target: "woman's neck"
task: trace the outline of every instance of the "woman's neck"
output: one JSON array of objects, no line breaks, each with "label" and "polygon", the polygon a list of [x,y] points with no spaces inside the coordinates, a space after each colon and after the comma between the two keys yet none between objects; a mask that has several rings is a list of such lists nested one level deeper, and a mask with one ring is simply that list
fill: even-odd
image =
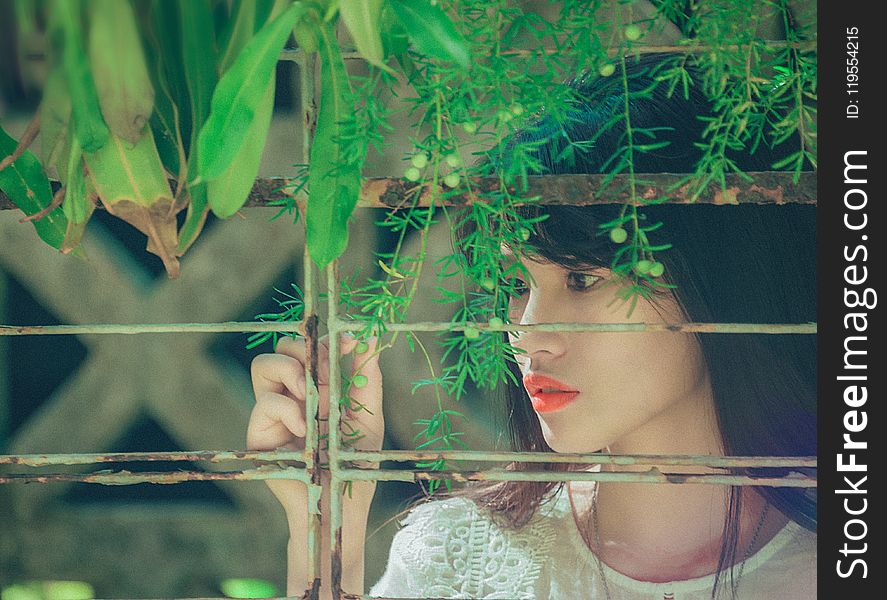
[{"label": "woman's neck", "polygon": [[[617,571],[638,580],[662,582],[695,578],[715,572],[719,562],[725,521],[729,505],[729,488],[723,485],[622,483],[607,482],[600,485],[596,503],[598,532],[594,533],[590,518],[583,518],[586,532],[591,531],[595,551],[602,560]],[[708,386],[703,386],[698,396],[677,404],[666,414],[661,414],[621,443],[610,447],[609,451],[614,454],[724,455]],[[748,491],[743,497],[736,561],[743,560],[762,513],[764,501],[758,494]],[[778,513],[774,515],[760,537],[765,543],[780,528]],[[701,468],[657,465],[662,472],[699,472]],[[604,465],[604,470],[626,470],[624,466]],[[701,471],[724,474],[722,470],[708,469]],[[648,470],[650,465],[634,467],[638,471]]]}]

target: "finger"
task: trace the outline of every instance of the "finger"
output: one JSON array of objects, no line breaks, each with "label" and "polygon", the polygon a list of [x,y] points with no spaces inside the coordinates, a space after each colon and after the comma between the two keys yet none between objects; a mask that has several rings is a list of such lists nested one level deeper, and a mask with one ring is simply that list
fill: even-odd
[{"label": "finger", "polygon": [[306,388],[304,366],[296,358],[283,354],[263,354],[256,357],[251,364],[251,373],[254,395],[256,399],[268,392],[287,395],[294,400],[304,401]]},{"label": "finger", "polygon": [[[276,352],[295,358],[308,368],[307,346],[306,339],[302,337],[295,338],[287,336],[279,340],[276,348]],[[325,335],[318,340],[318,354],[317,358],[318,368],[317,386],[329,385],[329,336]],[[346,354],[351,351],[357,342],[347,343],[344,333],[340,345],[340,354]]]},{"label": "finger", "polygon": [[271,450],[292,443],[295,438],[303,438],[306,434],[306,426],[301,407],[290,398],[283,395],[271,392],[266,392],[257,398],[256,405],[253,409],[247,431],[247,449],[252,450]]}]

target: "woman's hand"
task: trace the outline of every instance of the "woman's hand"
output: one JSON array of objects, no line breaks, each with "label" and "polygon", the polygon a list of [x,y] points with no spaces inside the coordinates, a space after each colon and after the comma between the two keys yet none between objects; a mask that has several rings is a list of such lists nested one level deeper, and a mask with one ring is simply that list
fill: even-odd
[{"label": "woman's hand", "polygon": [[[251,415],[247,433],[247,450],[271,450],[282,447],[293,450],[304,450],[306,430],[306,371],[307,367],[306,339],[285,337],[278,341],[275,353],[258,355],[252,362],[251,372],[256,404]],[[369,338],[365,351],[354,355],[352,359],[351,381],[359,374],[367,379],[362,387],[352,384],[346,395],[343,383],[343,396],[350,398],[351,410],[343,402],[341,431],[345,434],[357,429],[363,437],[349,444],[352,448],[362,450],[381,450],[384,433],[384,419],[382,409],[382,376],[379,366],[379,356],[375,353],[379,337]],[[307,488],[303,483],[293,480],[269,479],[265,482],[283,506],[290,521],[307,511]],[[319,411],[322,421],[320,435],[328,434],[329,376],[329,338],[325,336],[318,342],[318,371]],[[368,509],[375,487],[353,485],[352,498],[364,500]],[[345,355],[356,349],[359,341],[345,333],[340,344],[341,355]],[[322,476],[325,497],[328,492],[329,472],[324,469]],[[327,463],[326,451],[321,453],[321,463]],[[325,446],[326,440],[321,439],[321,447]],[[362,494],[370,498],[358,498]]]}]

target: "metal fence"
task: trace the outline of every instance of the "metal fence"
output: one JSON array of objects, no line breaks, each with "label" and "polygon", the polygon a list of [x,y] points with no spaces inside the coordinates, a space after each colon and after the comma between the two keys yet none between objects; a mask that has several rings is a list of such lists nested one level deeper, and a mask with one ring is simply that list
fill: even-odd
[{"label": "metal fence", "polygon": [[[341,386],[339,361],[330,360],[328,468],[331,478],[329,528],[331,539],[332,588],[335,598],[371,598],[346,592],[341,589],[342,495],[347,481],[392,481],[451,480],[460,482],[484,480],[644,482],[648,483],[744,485],[815,488],[816,457],[669,456],[460,451],[355,451],[341,447],[339,430]],[[306,405],[307,427],[305,451],[215,451],[36,455],[0,455],[0,465],[35,467],[153,461],[236,461],[252,463],[244,469],[219,472],[189,471],[132,473],[123,469],[84,474],[46,473],[0,475],[0,484],[69,481],[114,485],[145,483],[168,484],[198,480],[293,479],[308,485],[308,542],[308,582],[304,598],[318,598],[321,572],[321,489],[319,397],[317,386],[320,290],[324,286],[327,296],[330,357],[339,357],[339,333],[359,330],[359,326],[338,316],[338,261],[334,261],[320,274],[306,252],[304,259],[304,319],[297,323],[267,323],[247,322],[172,324],[56,326],[0,326],[0,335],[48,335],[219,332],[295,332],[306,338],[308,368]],[[752,181],[737,177],[728,181],[728,193],[715,184],[696,202],[719,204],[756,203],[816,203],[815,174],[804,172],[796,183],[789,172],[752,173]],[[724,323],[694,323],[672,324],[559,323],[534,325],[470,325],[482,331],[667,331],[678,333],[816,334],[816,323],[764,324]],[[614,470],[603,472],[516,472],[494,468],[469,471],[399,470],[345,466],[344,462],[363,461],[373,464],[443,458],[487,462],[515,461],[650,466],[646,471]],[[624,203],[628,198],[609,192],[599,194],[601,175],[562,175],[531,178],[529,194],[557,198],[561,204]],[[304,157],[308,154],[315,117],[314,59],[299,52],[285,52],[280,59],[298,63],[301,88]],[[359,206],[397,209],[408,190],[401,179],[372,179],[365,182]],[[659,465],[698,468],[778,468],[788,471],[787,475],[768,477],[685,472],[674,474],[659,471]],[[284,179],[257,180],[248,206],[261,206],[283,197]],[[385,323],[386,331],[440,331],[465,329],[447,322]],[[638,197],[661,197],[678,176],[664,174],[644,175],[648,189],[638,190]],[[455,206],[465,205],[470,199],[455,196],[444,203]],[[670,202],[688,202],[688,197],[669,192]],[[12,208],[11,203],[0,194],[0,208]],[[305,467],[284,466],[283,461],[300,461]],[[304,215],[305,198],[294,198]],[[418,205],[428,206],[427,196]],[[670,49],[686,51],[685,46]]]}]

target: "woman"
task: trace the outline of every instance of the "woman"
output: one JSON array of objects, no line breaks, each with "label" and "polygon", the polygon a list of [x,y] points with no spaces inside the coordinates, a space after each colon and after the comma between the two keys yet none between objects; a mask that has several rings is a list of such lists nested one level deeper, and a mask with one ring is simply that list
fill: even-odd
[{"label": "woman", "polygon": [[[693,600],[718,597],[752,599],[815,597],[815,496],[798,488],[609,483],[484,482],[413,508],[393,542],[385,574],[369,593],[394,597],[568,598]],[[505,413],[515,450],[648,454],[813,456],[815,452],[815,351],[812,336],[526,331],[505,334],[517,353],[509,367],[524,387],[506,389]],[[613,303],[616,278],[610,268],[617,245],[599,231],[621,207],[524,206],[522,216],[550,215],[536,226],[520,254],[503,244],[506,261],[519,261],[522,275],[502,283],[512,291],[508,319],[514,323],[575,322],[712,322],[799,323],[815,320],[814,210],[797,206],[713,206],[657,205],[642,209],[648,221],[665,223],[650,235],[675,246],[655,257],[666,267],[659,280],[676,288],[658,287],[629,314],[624,303]],[[666,148],[636,156],[635,172],[689,172],[694,167],[706,102],[692,87],[691,98],[668,97],[651,72],[662,57],[649,57],[628,66],[633,127],[657,129],[657,139],[671,142]],[[257,401],[248,432],[248,448],[297,447],[305,428],[302,415],[304,342],[288,340],[278,345],[277,354],[257,357],[253,372]],[[582,100],[563,133],[572,141],[595,140],[569,163],[562,160],[563,136],[545,141],[536,154],[547,173],[598,173],[622,142],[624,128],[601,129],[624,101],[615,78],[571,81]],[[361,481],[345,504],[343,586],[348,591],[362,588],[364,533],[374,484]],[[268,481],[288,512],[291,534],[289,593],[299,593],[306,587],[304,489],[297,483]],[[376,414],[353,414],[354,425],[366,433],[361,448],[381,447],[381,374],[371,346],[353,362],[371,382],[350,394]],[[499,167],[508,170],[515,142],[549,137],[553,122],[544,118],[509,141],[495,158]],[[767,170],[777,157],[760,152],[732,157],[743,170]],[[544,463],[544,470],[579,470],[587,466]],[[514,463],[512,470],[539,470],[540,464]],[[345,339],[341,350],[351,352],[357,343]],[[661,465],[660,471],[681,472],[680,468]],[[644,99],[634,92],[654,88]]]}]

